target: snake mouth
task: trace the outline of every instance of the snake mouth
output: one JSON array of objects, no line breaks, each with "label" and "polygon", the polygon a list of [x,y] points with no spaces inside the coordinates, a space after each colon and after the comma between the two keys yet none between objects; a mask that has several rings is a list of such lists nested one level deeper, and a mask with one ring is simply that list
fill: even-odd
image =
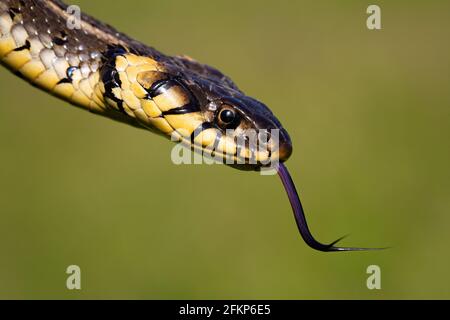
[{"label": "snake mouth", "polygon": [[278,138],[263,142],[258,141],[254,146],[248,139],[239,140],[239,137],[232,137],[224,135],[217,129],[210,128],[210,133],[214,134],[214,139],[210,138],[208,141],[214,140],[214,143],[210,144],[205,143],[201,140],[195,139],[179,134],[176,137],[172,136],[172,140],[179,143],[184,147],[209,160],[204,163],[212,161],[218,164],[224,164],[236,169],[247,171],[260,171],[264,169],[276,169],[280,163],[284,162],[289,158],[292,153],[292,145],[289,139],[278,143]]}]

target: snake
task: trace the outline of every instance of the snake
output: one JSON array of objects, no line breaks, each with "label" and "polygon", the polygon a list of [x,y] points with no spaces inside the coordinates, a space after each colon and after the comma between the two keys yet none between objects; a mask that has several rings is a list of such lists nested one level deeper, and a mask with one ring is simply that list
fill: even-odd
[{"label": "snake", "polygon": [[[247,95],[227,76],[215,68],[201,63],[188,56],[170,56],[129,37],[125,34],[81,11],[75,6],[70,6],[59,0],[0,0],[0,63],[18,76],[36,87],[73,105],[95,114],[155,133],[180,143],[196,152],[205,152],[233,168],[249,171],[259,171],[274,164],[287,193],[300,234],[307,245],[316,250],[327,252],[372,250],[368,248],[335,247],[340,239],[330,244],[324,244],[316,240],[311,234],[297,190],[285,164],[293,152],[291,139],[287,131],[269,108],[261,102]],[[257,148],[251,143],[237,143],[239,139],[249,142],[247,132],[256,132],[256,140],[262,148]]]}]

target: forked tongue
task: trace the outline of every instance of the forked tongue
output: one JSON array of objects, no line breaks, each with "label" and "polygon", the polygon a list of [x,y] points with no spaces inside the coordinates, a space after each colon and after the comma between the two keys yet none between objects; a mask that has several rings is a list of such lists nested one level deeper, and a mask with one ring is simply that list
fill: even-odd
[{"label": "forked tongue", "polygon": [[304,212],[297,190],[288,170],[284,164],[280,163],[278,168],[278,172],[288,196],[300,234],[307,245],[316,250],[324,252],[335,252],[356,251],[379,250],[386,249],[384,248],[363,248],[341,247],[334,246],[345,237],[340,238],[332,243],[327,245],[319,242],[315,239],[309,230]]}]

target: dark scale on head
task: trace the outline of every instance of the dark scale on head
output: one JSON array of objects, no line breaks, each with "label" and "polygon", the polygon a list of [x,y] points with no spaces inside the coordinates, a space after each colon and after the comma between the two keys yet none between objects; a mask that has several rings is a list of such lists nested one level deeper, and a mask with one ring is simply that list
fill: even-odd
[{"label": "dark scale on head", "polygon": [[53,43],[57,45],[62,46],[67,43],[67,40],[57,37],[54,37],[52,41],[53,41]]},{"label": "dark scale on head", "polygon": [[191,113],[200,111],[199,102],[195,96],[188,88],[181,79],[175,78],[164,79],[156,81],[147,91],[149,100],[158,96],[166,94],[167,91],[174,87],[178,87],[182,89],[182,91],[187,97],[189,102],[182,106],[165,111],[161,114],[164,116],[169,115],[179,115]]},{"label": "dark scale on head", "polygon": [[20,14],[20,10],[16,8],[10,8],[9,10],[9,14],[12,20],[14,20],[15,16],[18,14]]},{"label": "dark scale on head", "polygon": [[102,57],[102,61],[105,63],[111,63],[111,62],[115,64],[115,62],[114,62],[117,56],[123,55],[127,53],[128,51],[123,46],[119,45],[108,45],[108,46],[105,52],[103,52]]},{"label": "dark scale on head", "polygon": [[212,123],[208,122],[203,122],[199,127],[194,130],[191,136],[191,142],[194,144],[195,139],[204,131],[210,129],[214,128],[214,126]]},{"label": "dark scale on head", "polygon": [[151,86],[152,87],[146,91],[148,91],[148,95],[151,99],[163,94],[172,87],[178,85],[178,83],[173,79],[164,79],[162,80],[157,81]]},{"label": "dark scale on head", "polygon": [[126,53],[126,49],[121,46],[110,46],[107,51],[103,55],[102,60],[104,61],[104,65],[100,72],[101,79],[104,85],[105,89],[104,96],[115,102],[121,112],[126,113],[123,106],[123,101],[115,96],[113,92],[113,88],[120,88],[122,84],[120,78],[119,74],[116,68],[115,61],[117,57]]},{"label": "dark scale on head", "polygon": [[72,83],[72,80],[71,80],[67,78],[64,78],[60,80],[57,84],[57,85],[67,83]]},{"label": "dark scale on head", "polygon": [[15,51],[19,51],[26,50],[24,49],[30,50],[31,46],[30,42],[27,39],[25,43],[23,46],[22,46],[15,49],[13,50]]}]

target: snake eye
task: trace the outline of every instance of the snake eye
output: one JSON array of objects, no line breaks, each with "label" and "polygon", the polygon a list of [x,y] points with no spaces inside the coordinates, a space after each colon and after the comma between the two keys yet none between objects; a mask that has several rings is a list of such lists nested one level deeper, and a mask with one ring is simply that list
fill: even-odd
[{"label": "snake eye", "polygon": [[222,108],[218,114],[217,119],[218,124],[222,127],[228,129],[233,129],[237,127],[238,126],[240,122],[240,118],[237,112],[230,107],[226,106]]},{"label": "snake eye", "polygon": [[223,109],[225,110],[222,110],[219,116],[221,121],[226,124],[229,124],[233,122],[236,116],[236,115],[234,111],[227,109]]}]

